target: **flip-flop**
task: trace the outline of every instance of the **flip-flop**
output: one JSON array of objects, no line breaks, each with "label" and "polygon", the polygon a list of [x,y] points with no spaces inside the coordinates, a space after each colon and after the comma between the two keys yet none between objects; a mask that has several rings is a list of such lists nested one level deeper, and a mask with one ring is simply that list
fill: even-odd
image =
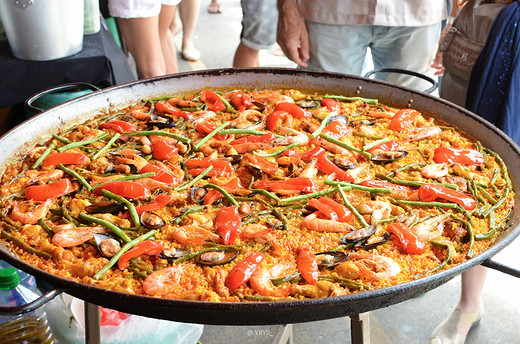
[{"label": "flip-flop", "polygon": [[208,7],[208,12],[212,14],[215,14],[222,13],[222,8],[221,4],[215,4],[211,3]]}]

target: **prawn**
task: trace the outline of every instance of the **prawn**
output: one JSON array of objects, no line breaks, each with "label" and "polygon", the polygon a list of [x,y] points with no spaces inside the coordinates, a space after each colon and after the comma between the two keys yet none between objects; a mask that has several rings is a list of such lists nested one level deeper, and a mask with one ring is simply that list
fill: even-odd
[{"label": "prawn", "polygon": [[26,170],[25,175],[30,179],[24,184],[27,186],[36,183],[46,183],[50,181],[54,181],[63,178],[64,174],[63,170],[57,169],[45,171],[30,170]]},{"label": "prawn", "polygon": [[107,232],[108,230],[103,227],[95,226],[97,227],[78,227],[59,230],[52,238],[52,243],[57,246],[62,247],[73,247],[81,244],[89,240],[94,238],[94,233],[98,233]]},{"label": "prawn", "polygon": [[382,201],[368,201],[363,203],[359,203],[356,207],[360,214],[364,215],[369,214],[371,215],[371,224],[375,224],[380,220],[389,218],[391,214],[392,209],[390,205],[386,202]]},{"label": "prawn", "polygon": [[282,277],[285,273],[289,270],[290,266],[288,263],[278,263],[270,268],[264,267],[257,269],[252,275],[249,282],[253,290],[260,294],[264,296],[269,296],[278,297],[287,296],[291,292],[292,288],[288,287],[275,287],[270,280]]},{"label": "prawn", "polygon": [[309,143],[310,140],[308,135],[302,132],[289,128],[283,127],[279,129],[279,134],[284,135],[284,137],[277,138],[272,142],[276,145],[282,145],[286,146],[290,144],[297,143],[301,145],[305,145]]},{"label": "prawn", "polygon": [[151,119],[151,114],[149,113],[147,113],[142,110],[132,110],[130,114],[131,114],[131,116],[139,120],[142,120],[147,121]]},{"label": "prawn", "polygon": [[398,263],[392,259],[380,255],[359,253],[351,252],[349,260],[336,266],[334,270],[339,275],[342,277],[354,279],[365,278],[375,282],[390,279],[396,276],[400,273],[401,269]]},{"label": "prawn", "polygon": [[45,202],[38,204],[31,200],[27,201],[23,201],[15,202],[14,206],[11,213],[11,218],[24,224],[37,224],[38,220],[45,217],[47,213],[54,204],[54,199],[47,199]]},{"label": "prawn", "polygon": [[201,245],[208,241],[217,241],[221,238],[215,233],[198,226],[189,225],[182,227],[178,227],[173,233],[173,238],[178,242],[182,244],[197,244]]},{"label": "prawn", "polygon": [[409,140],[412,141],[418,141],[438,136],[442,131],[442,129],[438,127],[426,127],[422,128],[418,128],[414,129],[412,135],[409,136]]},{"label": "prawn", "polygon": [[317,211],[305,217],[301,224],[302,227],[309,230],[325,232],[349,232],[355,229],[352,225],[331,220],[323,219],[317,217]]},{"label": "prawn", "polygon": [[317,161],[317,159],[312,159],[299,174],[298,177],[300,177],[312,179],[316,176],[318,171],[316,167]]},{"label": "prawn", "polygon": [[179,283],[183,272],[185,267],[183,264],[174,266],[159,270],[154,272],[148,276],[146,278],[143,283],[143,288],[146,294],[153,296],[161,296],[166,294],[179,288]]},{"label": "prawn", "polygon": [[411,231],[424,241],[428,241],[433,240],[438,237],[442,235],[444,227],[445,222],[447,221],[449,216],[446,213],[441,215],[435,216],[419,223],[410,228]]},{"label": "prawn", "polygon": [[444,163],[440,163],[436,164],[431,164],[424,166],[421,170],[421,175],[425,178],[430,178],[435,179],[443,177],[447,175],[449,171],[448,169],[448,165]]},{"label": "prawn", "polygon": [[215,268],[205,267],[203,271],[207,278],[213,283],[213,287],[217,294],[222,297],[229,297],[230,295],[229,289],[225,285],[225,281],[227,274],[226,270],[214,267]]}]

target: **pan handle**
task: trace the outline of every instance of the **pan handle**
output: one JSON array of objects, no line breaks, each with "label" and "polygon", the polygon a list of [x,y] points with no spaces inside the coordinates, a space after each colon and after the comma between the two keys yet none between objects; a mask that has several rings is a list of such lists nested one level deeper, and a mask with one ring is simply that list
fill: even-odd
[{"label": "pan handle", "polygon": [[[81,90],[86,90],[97,91],[101,89],[89,83],[83,82],[74,82],[72,83],[63,84],[51,87],[41,91],[33,95],[26,100],[24,105],[26,112],[35,115],[46,110],[36,106],[33,103],[40,98],[46,95],[53,93],[57,93],[66,91]],[[72,98],[67,100],[74,99]],[[79,97],[79,95],[75,97]]]},{"label": "pan handle", "polygon": [[10,307],[0,306],[0,315],[15,315],[24,314],[32,311],[42,306],[46,303],[50,301],[63,292],[64,290],[56,288],[48,291],[37,299],[27,304],[19,306]]},{"label": "pan handle", "polygon": [[396,73],[405,74],[417,77],[427,81],[432,84],[432,86],[424,91],[426,93],[430,93],[437,89],[438,85],[437,81],[436,81],[432,78],[426,75],[413,71],[404,69],[394,68],[378,68],[380,69],[375,69],[370,71],[366,73],[364,77],[368,78],[372,75],[378,73]]},{"label": "pan handle", "polygon": [[504,273],[510,275],[514,277],[520,278],[520,270],[511,267],[498,262],[491,259],[489,259],[482,262],[481,265]]}]

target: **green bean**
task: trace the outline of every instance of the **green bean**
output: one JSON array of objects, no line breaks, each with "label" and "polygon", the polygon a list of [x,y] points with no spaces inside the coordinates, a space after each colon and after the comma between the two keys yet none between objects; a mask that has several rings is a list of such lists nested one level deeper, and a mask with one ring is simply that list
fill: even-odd
[{"label": "green bean", "polygon": [[478,185],[476,185],[476,189],[481,192],[484,196],[490,203],[495,204],[496,204],[497,200],[491,195],[482,187]]},{"label": "green bean", "polygon": [[336,139],[328,135],[324,134],[320,134],[319,136],[327,141],[328,141],[346,149],[353,151],[362,155],[369,159],[371,158],[371,154],[352,146],[346,143]]},{"label": "green bean", "polygon": [[17,229],[18,230],[22,227],[15,222],[8,216],[2,212],[0,212],[0,218],[5,222],[6,222]]},{"label": "green bean", "polygon": [[268,243],[259,251],[262,253],[266,253],[272,246],[272,244]]},{"label": "green bean", "polygon": [[136,259],[137,258],[132,258],[130,261],[132,265],[133,265],[139,269],[148,273],[149,274],[153,273],[153,271],[148,265],[144,264],[140,264]]},{"label": "green bean", "polygon": [[87,190],[91,191],[92,189],[92,187],[80,174],[73,170],[64,166],[64,165],[60,163],[57,167],[73,177],[79,181],[79,183],[83,185]]},{"label": "green bean", "polygon": [[[391,177],[380,173],[376,173],[376,177],[387,180],[388,181],[392,183],[397,184],[409,186],[413,187],[418,188],[427,183],[418,181],[414,181],[397,179]],[[439,185],[440,185],[456,190],[458,190],[458,186],[454,184],[446,183],[438,183],[436,182],[432,184]]]},{"label": "green bean", "polygon": [[91,160],[95,160],[102,154],[115,142],[119,139],[120,135],[119,133],[115,133],[115,134],[108,142],[108,143],[95,153],[91,158]]},{"label": "green bean", "polygon": [[56,146],[52,143],[51,143],[48,148],[44,151],[36,161],[31,167],[31,169],[36,169],[40,166],[43,161],[51,152],[54,148]]},{"label": "green bean", "polygon": [[369,225],[362,216],[349,201],[341,186],[337,185],[336,187],[340,194],[345,206],[350,210],[351,210],[358,220],[363,226],[364,227],[368,229]]},{"label": "green bean", "polygon": [[66,144],[70,144],[71,142],[71,141],[56,134],[53,134],[52,137],[61,142]]},{"label": "green bean", "polygon": [[385,188],[380,188],[368,187],[350,183],[346,182],[336,181],[325,180],[323,184],[330,185],[340,185],[344,187],[348,187],[352,189],[356,189],[373,193],[391,193],[393,189]]},{"label": "green bean", "polygon": [[264,215],[271,215],[272,213],[273,212],[269,209],[270,210],[265,210],[254,213],[251,213],[244,218],[246,218],[250,217],[251,218],[242,221],[242,225],[246,225],[251,223],[255,223],[259,221],[259,218],[257,217]]},{"label": "green bean", "polygon": [[501,157],[496,153],[486,148],[483,150],[497,159],[498,163],[501,168],[504,180],[505,180],[507,188],[512,188],[512,184],[510,179],[509,176],[507,167]]},{"label": "green bean", "polygon": [[89,222],[95,223],[104,227],[110,230],[119,237],[126,243],[132,242],[131,241],[131,240],[120,228],[113,224],[105,220],[101,219],[88,215],[84,213],[80,213],[79,216],[82,219]]},{"label": "green bean", "polygon": [[368,286],[365,285],[361,283],[356,282],[350,279],[340,277],[336,275],[320,275],[317,279],[322,280],[333,282],[338,282],[344,287],[346,287],[351,290],[368,290]]},{"label": "green bean", "polygon": [[321,122],[319,127],[310,135],[310,139],[314,139],[321,134],[322,131],[325,127],[329,121],[332,116],[332,115],[337,113],[337,111],[332,111],[334,112],[330,112]]},{"label": "green bean", "polygon": [[55,233],[52,230],[45,222],[41,217],[39,220],[38,218],[38,223],[48,234],[52,236]]},{"label": "green bean", "polygon": [[385,137],[385,138],[380,139],[373,142],[364,146],[363,149],[365,151],[370,150],[370,149],[375,147],[383,143],[390,141],[390,139],[389,137]]},{"label": "green bean", "polygon": [[475,235],[472,221],[466,221],[452,214],[451,213],[450,218],[451,218],[462,223],[467,229],[468,230],[468,234],[470,237],[469,246],[467,256],[469,258],[473,257],[474,251],[473,253],[475,239]]},{"label": "green bean", "polygon": [[378,99],[373,99],[358,97],[349,97],[338,95],[326,95],[328,96],[324,96],[324,98],[329,98],[339,100],[351,101],[352,102],[360,100],[368,104],[372,104],[377,105],[378,103]]},{"label": "green bean", "polygon": [[299,143],[298,142],[294,142],[290,144],[277,151],[267,154],[261,154],[253,151],[253,154],[262,157],[273,157],[278,155],[290,149],[299,145]]},{"label": "green bean", "polygon": [[482,207],[483,208],[487,206],[489,204],[488,203],[485,198],[484,198],[479,194],[478,193],[476,188],[475,181],[469,180],[467,180],[467,185],[468,189],[473,196],[474,197],[475,197],[477,205],[475,209],[478,213],[481,213],[481,211],[478,206],[478,202],[480,202],[484,204]]},{"label": "green bean", "polygon": [[290,283],[296,283],[300,281],[301,280],[301,276],[300,272],[295,272],[290,274],[279,278],[273,279],[272,278],[271,283],[275,286],[279,285],[283,283],[289,282]]},{"label": "green bean", "polygon": [[5,239],[10,241],[12,242],[23,250],[27,252],[31,253],[43,258],[48,259],[52,258],[52,255],[46,252],[35,249],[32,247],[24,243],[24,242],[8,233],[4,230],[3,229],[0,233]]},{"label": "green bean", "polygon": [[189,182],[186,184],[178,187],[173,190],[180,192],[181,191],[183,191],[189,188],[200,180],[204,178],[213,168],[212,164],[211,166],[210,164],[204,171]]},{"label": "green bean", "polygon": [[422,167],[426,165],[426,163],[411,163],[396,169],[395,169],[386,176],[390,177],[394,177],[397,172],[401,172],[407,170],[411,168],[418,167]]},{"label": "green bean", "polygon": [[71,216],[65,204],[65,202],[63,202],[61,206],[62,215],[69,223],[73,223],[76,226],[80,225],[79,224],[79,222]]},{"label": "green bean", "polygon": [[273,193],[270,192],[266,190],[260,189],[252,189],[253,192],[262,194],[276,201],[277,204],[281,203],[281,199]]},{"label": "green bean", "polygon": [[93,279],[98,280],[121,258],[121,256],[131,248],[143,241],[148,239],[155,235],[156,230],[152,230],[135,239],[126,241],[126,243],[110,260],[102,269],[93,276]]},{"label": "green bean", "polygon": [[226,245],[210,242],[208,242],[203,244],[204,247],[211,247],[216,248],[222,250],[228,251],[235,250],[233,251],[243,252],[243,251],[240,247],[242,246],[230,245]]},{"label": "green bean", "polygon": [[8,223],[4,222],[1,223],[1,224],[3,228],[9,232],[10,233],[18,231],[19,229],[12,225]]},{"label": "green bean", "polygon": [[265,206],[270,206],[270,204],[264,200],[260,198],[250,197],[239,196],[235,196],[235,200],[242,202],[256,202],[260,203]]},{"label": "green bean", "polygon": [[108,132],[97,137],[87,140],[75,142],[72,142],[64,146],[57,148],[58,153],[59,152],[63,152],[73,148],[75,148],[88,145],[90,144],[101,140],[110,135],[109,134]]},{"label": "green bean", "polygon": [[157,131],[153,130],[154,131],[137,131],[133,132],[125,133],[125,135],[130,136],[151,136],[149,135],[158,136],[164,136],[176,139],[177,140],[186,143],[192,142],[189,138],[176,134],[164,131],[158,130]]},{"label": "green bean", "polygon": [[204,186],[207,188],[211,188],[215,189],[224,195],[224,196],[228,201],[229,203],[238,207],[239,207],[239,205],[237,201],[225,190],[221,187],[217,185],[210,183],[209,183]]},{"label": "green bean", "polygon": [[500,207],[506,200],[509,194],[510,190],[509,188],[506,188],[504,192],[504,195],[492,206],[486,211],[482,214],[485,217],[489,215],[489,213],[490,213]]},{"label": "green bean", "polygon": [[192,259],[201,254],[208,252],[213,252],[219,249],[215,248],[216,247],[210,247],[208,248],[204,248],[199,250],[195,252],[189,253],[173,261],[174,264],[178,264]]},{"label": "green bean", "polygon": [[414,226],[427,220],[436,216],[438,216],[434,214],[430,214],[418,219],[415,221],[411,222],[408,226],[408,228],[412,228]]},{"label": "green bean", "polygon": [[139,216],[133,203],[129,201],[125,198],[115,194],[105,189],[101,191],[101,194],[106,197],[110,198],[118,202],[123,203],[125,204],[130,214],[130,217],[134,225],[137,229],[140,228],[140,221]]},{"label": "green bean", "polygon": [[126,268],[134,274],[142,278],[143,279],[145,279],[149,274],[145,272],[143,272],[136,268],[132,266],[129,266]]},{"label": "green bean", "polygon": [[430,241],[431,244],[435,246],[441,247],[447,249],[447,253],[445,259],[433,269],[422,273],[417,275],[416,278],[419,278],[424,276],[438,271],[445,267],[447,263],[451,260],[454,254],[455,249],[451,243],[446,243],[434,241]]},{"label": "green bean", "polygon": [[235,110],[235,109],[224,97],[219,94],[217,94],[222,101],[225,105],[226,106],[226,110],[230,112],[234,112]]},{"label": "green bean", "polygon": [[289,229],[289,222],[286,216],[281,213],[278,209],[273,209],[273,212],[274,216],[283,222],[283,229],[285,230]]},{"label": "green bean", "polygon": [[494,174],[490,183],[490,185],[493,189],[495,192],[495,196],[499,197],[500,192],[497,186],[496,185],[496,181],[500,173],[500,170],[497,168],[494,169]]},{"label": "green bean", "polygon": [[457,204],[453,203],[433,202],[410,201],[407,200],[395,200],[395,202],[408,205],[417,206],[435,207],[444,208],[449,208],[457,210],[460,210],[460,206]]},{"label": "green bean", "polygon": [[327,195],[331,193],[335,192],[335,188],[330,188],[328,189],[312,193],[281,199],[279,200],[283,203],[293,202],[297,201],[310,199],[316,197]]},{"label": "green bean", "polygon": [[151,178],[155,176],[155,172],[149,172],[145,173],[139,174],[125,176],[123,177],[114,179],[98,184],[93,187],[92,186],[92,190],[95,190],[104,185],[108,183],[114,182],[117,181],[128,181],[141,179],[146,178]]},{"label": "green bean", "polygon": [[205,205],[200,205],[202,206],[197,206],[190,208],[189,208],[178,217],[174,219],[171,220],[171,222],[176,224],[180,224],[184,217],[191,213],[194,213],[205,209],[208,207]]},{"label": "green bean", "polygon": [[210,133],[208,134],[201,140],[195,145],[193,146],[194,150],[197,150],[203,145],[220,131],[230,124],[230,122],[226,122],[222,124],[221,124]]},{"label": "green bean", "polygon": [[489,214],[489,226],[490,230],[488,232],[475,235],[475,239],[476,241],[485,240],[493,238],[496,233],[497,229],[496,228],[495,217],[495,213],[494,211]]},{"label": "green bean", "polygon": [[221,135],[226,135],[243,134],[256,135],[260,136],[265,134],[269,132],[255,130],[249,129],[222,129],[224,130],[220,130],[219,133]]}]

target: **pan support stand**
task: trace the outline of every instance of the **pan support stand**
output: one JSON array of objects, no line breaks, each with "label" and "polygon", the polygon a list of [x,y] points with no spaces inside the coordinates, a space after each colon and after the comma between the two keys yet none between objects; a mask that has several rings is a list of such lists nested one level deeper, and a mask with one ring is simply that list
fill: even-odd
[{"label": "pan support stand", "polygon": [[[85,329],[85,344],[100,344],[100,319],[99,306],[88,302],[84,301]],[[370,331],[369,312],[368,312],[350,316],[351,322],[351,344],[370,344]],[[284,325],[280,325],[276,333],[272,344],[293,344],[293,329],[292,324],[286,324]]]}]

